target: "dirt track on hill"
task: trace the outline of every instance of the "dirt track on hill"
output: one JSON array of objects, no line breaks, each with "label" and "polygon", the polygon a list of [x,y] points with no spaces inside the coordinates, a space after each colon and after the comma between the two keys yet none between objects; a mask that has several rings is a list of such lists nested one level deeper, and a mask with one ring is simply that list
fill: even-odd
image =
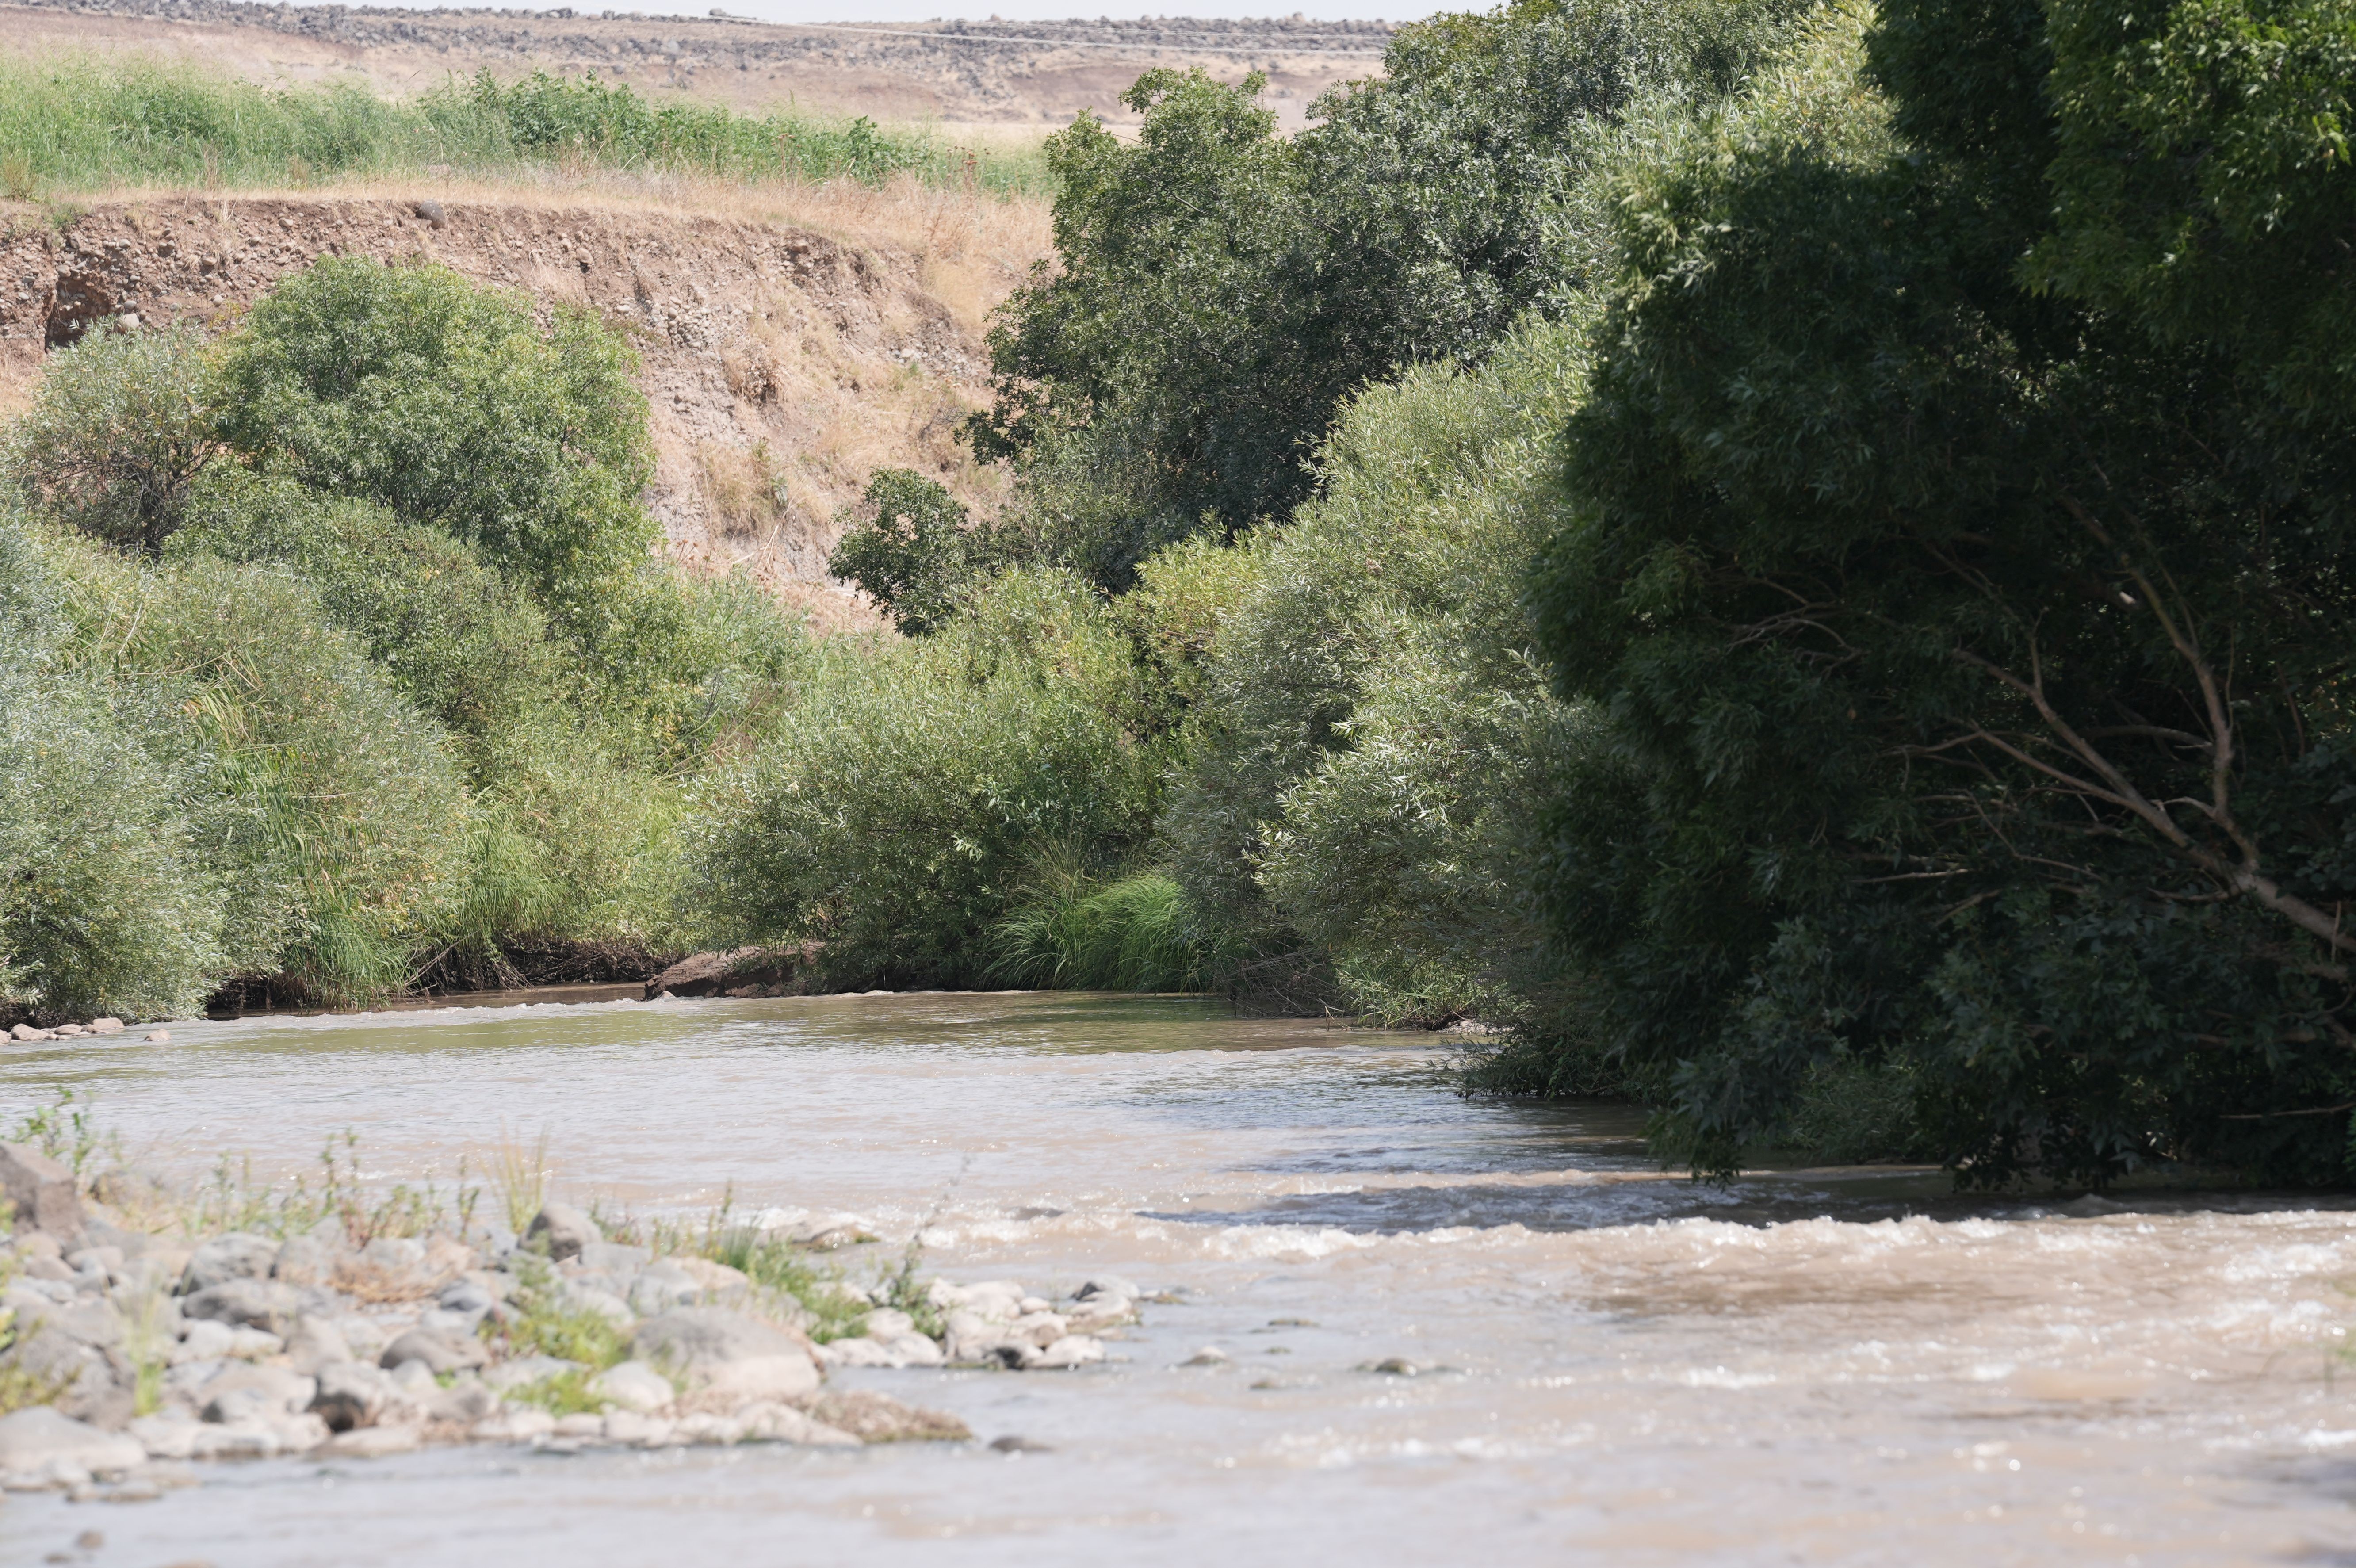
[{"label": "dirt track on hill", "polygon": [[563,193],[442,193],[439,225],[418,215],[425,190],[344,195],[166,196],[99,204],[58,229],[29,206],[6,213],[0,239],[0,413],[27,401],[50,348],[71,340],[89,319],[135,314],[144,328],[186,321],[225,329],[277,279],[325,255],[437,261],[475,280],[598,309],[639,345],[659,462],[648,499],[677,559],[705,571],[744,570],[831,628],[875,625],[872,611],[825,575],[824,556],[837,534],[836,515],[878,465],[917,467],[984,510],[995,504],[1000,476],[974,465],[956,438],[958,423],[986,394],[985,317],[1046,242],[1039,209],[905,188],[881,193],[829,188],[801,197],[819,224]]}]

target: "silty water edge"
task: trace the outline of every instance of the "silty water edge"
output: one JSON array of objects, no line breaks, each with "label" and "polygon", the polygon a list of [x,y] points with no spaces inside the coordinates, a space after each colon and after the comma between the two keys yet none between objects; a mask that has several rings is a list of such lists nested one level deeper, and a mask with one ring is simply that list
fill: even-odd
[{"label": "silty water edge", "polygon": [[258,1175],[302,1168],[347,1127],[380,1177],[449,1176],[460,1154],[546,1127],[567,1194],[653,1211],[734,1202],[855,1215],[894,1241],[927,1223],[927,1267],[962,1281],[1113,1270],[1175,1292],[1102,1368],[1049,1377],[909,1370],[836,1373],[1054,1451],[919,1446],[841,1455],[750,1449],[546,1458],[471,1450],[327,1466],[292,1460],[208,1471],[204,1487],[104,1517],[43,1497],[7,1503],[0,1564],[37,1562],[96,1521],[111,1539],[99,1561],[623,1563],[734,1552],[956,1563],[1192,1559],[1549,1562],[2271,1562],[2349,1552],[2356,1388],[2330,1381],[2356,1263],[2348,1214],[2302,1198],[2164,1195],[2111,1204],[1958,1203],[1936,1178],[1805,1173],[1711,1190],[1654,1170],[1624,1111],[1508,1107],[1457,1100],[1429,1039],[1234,1017],[1211,1004],[1030,995],[558,1006],[195,1025],[169,1044],[13,1049],[0,1063],[12,1102],[79,1087],[140,1162],[198,1176],[222,1150],[251,1152]]}]

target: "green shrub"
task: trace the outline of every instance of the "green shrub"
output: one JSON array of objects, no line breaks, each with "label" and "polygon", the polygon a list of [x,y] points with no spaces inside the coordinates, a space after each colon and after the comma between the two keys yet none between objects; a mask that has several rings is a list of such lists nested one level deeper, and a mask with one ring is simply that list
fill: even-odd
[{"label": "green shrub", "polygon": [[1435,1025],[1465,1015],[1567,1038],[1576,987],[1547,955],[1526,872],[1536,836],[1531,803],[1584,736],[1584,720],[1552,699],[1530,654],[1517,596],[1553,458],[1551,429],[1577,392],[1581,349],[1575,328],[1537,323],[1506,343],[1483,370],[1421,369],[1349,404],[1322,456],[1324,493],[1259,542],[1239,597],[1216,614],[1188,751],[1162,822],[1175,876],[1207,918],[1258,954],[1307,950],[1330,966],[1337,1001],[1384,1021]]},{"label": "green shrub", "polygon": [[15,429],[8,465],[27,503],[94,537],[155,555],[182,522],[191,484],[217,449],[210,371],[200,335],[187,328],[91,332],[50,360],[29,410]]},{"label": "green shrub", "polygon": [[199,558],[156,567],[59,549],[62,598],[72,629],[59,654],[84,679],[120,694],[118,702],[171,714],[148,726],[147,743],[157,757],[209,758],[204,798],[190,808],[215,869],[230,972],[274,974],[300,992],[326,998],[374,994],[406,982],[412,955],[443,916],[462,875],[460,853],[472,808],[444,735],[402,698],[352,640],[330,623],[308,590],[286,574]]},{"label": "green shrub", "polygon": [[1603,1038],[1666,1087],[1667,1130],[1702,1172],[1728,1173],[1826,1078],[1864,1068],[1911,1082],[1921,1137],[1966,1181],[2103,1183],[2140,1168],[2232,1169],[2256,1182],[2346,1184],[2356,1079],[2356,726],[2351,712],[2356,428],[2346,392],[2356,337],[2344,243],[2355,189],[2342,142],[2356,14],[2330,3],[2108,5],[1894,0],[1818,13],[1804,42],[1739,102],[1634,137],[1603,195],[1616,251],[1584,403],[1568,421],[1561,507],[1532,596],[1536,626],[1562,689],[1609,714],[1610,737],[1564,779],[1542,867],[1559,938],[1596,982]]},{"label": "green shrub", "polygon": [[977,572],[976,544],[965,509],[941,486],[907,469],[880,468],[872,475],[850,526],[845,528],[827,564],[831,575],[854,584],[888,612],[901,634],[916,637],[936,629],[950,617]]},{"label": "green shrub", "polygon": [[1114,614],[1133,642],[1153,721],[1167,728],[1184,723],[1212,694],[1211,654],[1225,621],[1256,587],[1265,557],[1255,536],[1229,547],[1206,535],[1198,535],[1157,553],[1140,565],[1135,587],[1114,601]]},{"label": "green shrub", "polygon": [[1090,879],[1072,856],[1049,846],[1038,854],[1013,908],[992,927],[993,976],[1018,984],[1060,989],[1185,992],[1207,990],[1229,964],[1219,933],[1208,929],[1181,886],[1163,872],[1144,872],[1101,882]]},{"label": "green shrub", "polygon": [[[204,553],[236,561],[283,564],[310,583],[330,619],[359,639],[398,690],[451,730],[477,806],[464,843],[468,868],[432,940],[436,947],[498,971],[501,943],[527,938],[662,940],[675,921],[675,856],[671,832],[681,798],[672,762],[699,757],[710,736],[755,697],[719,689],[748,662],[771,674],[778,646],[799,648],[798,632],[772,611],[766,627],[745,625],[747,607],[729,589],[672,589],[680,628],[669,643],[701,641],[685,659],[711,689],[695,697],[714,711],[663,721],[616,702],[552,629],[532,599],[487,565],[470,546],[434,529],[403,523],[373,502],[332,499],[284,478],[263,478],[225,465],[199,484],[176,559]],[[644,667],[635,671],[642,691],[655,682]]]},{"label": "green shrub", "polygon": [[[790,116],[750,117],[717,106],[678,102],[657,106],[625,84],[603,82],[594,73],[570,80],[538,71],[503,85],[485,69],[463,87],[454,86],[426,98],[422,107],[430,120],[451,132],[502,137],[517,155],[536,159],[573,158],[616,167],[657,166],[744,177],[789,176],[820,180],[844,175],[874,185],[903,170],[946,177],[950,166],[938,144],[919,134],[887,133],[863,115],[843,124]],[[1001,184],[1008,171],[993,166],[991,185]],[[975,158],[968,166],[980,179],[981,164]]]},{"label": "green shrub", "polygon": [[375,500],[408,522],[435,527],[480,550],[486,561],[530,585],[556,621],[594,638],[612,618],[602,598],[611,582],[644,568],[658,532],[638,499],[653,466],[643,397],[633,381],[637,360],[625,340],[587,312],[560,307],[542,329],[529,301],[476,286],[442,266],[328,259],[285,279],[256,305],[241,331],[224,345],[220,396],[225,436],[262,468],[340,498]]},{"label": "green shrub", "polygon": [[134,1019],[171,1015],[193,1008],[226,961],[215,869],[204,863],[186,800],[202,788],[204,759],[173,746],[143,746],[140,725],[178,728],[152,703],[118,715],[102,687],[59,665],[54,579],[20,520],[0,514],[0,1010],[25,1010],[44,1017],[83,1018],[105,1013]]},{"label": "green shrub", "polygon": [[980,979],[990,961],[986,932],[1016,896],[1033,849],[1049,842],[1084,845],[1092,857],[1111,861],[1134,851],[1149,830],[1158,787],[1158,756],[1133,736],[1134,669],[1108,614],[1078,585],[1056,574],[1018,574],[995,588],[948,634],[898,647],[839,646],[813,669],[798,706],[782,716],[755,758],[706,789],[697,846],[695,896],[723,929],[760,940],[819,939],[837,979],[943,984]]},{"label": "green shrub", "polygon": [[1608,159],[1628,118],[1661,94],[1708,102],[1735,90],[1804,7],[1789,0],[1523,0],[1483,15],[1443,15],[1398,30],[1378,76],[1344,84],[1317,101],[1305,131],[1280,135],[1259,74],[1228,85],[1202,71],[1148,71],[1122,97],[1143,122],[1132,137],[1084,115],[1045,145],[1057,178],[1055,257],[1011,298],[990,338],[996,404],[973,423],[978,453],[1014,460],[1021,478],[1012,521],[1053,561],[1123,589],[1140,561],[1197,531],[1225,539],[1287,515],[1313,494],[1319,477],[1309,458],[1349,399],[1419,363],[1478,363],[1526,311],[1552,316],[1571,306],[1598,262],[1597,214],[1577,199],[1583,179]]},{"label": "green shrub", "polygon": [[543,615],[530,598],[488,567],[469,545],[437,530],[408,522],[369,500],[335,498],[282,477],[263,478],[240,467],[221,464],[203,477],[189,502],[187,530],[175,542],[176,557],[198,553],[241,564],[279,564],[310,585],[330,618],[359,639],[403,695],[441,723],[480,744],[526,723],[563,684],[565,661]]}]

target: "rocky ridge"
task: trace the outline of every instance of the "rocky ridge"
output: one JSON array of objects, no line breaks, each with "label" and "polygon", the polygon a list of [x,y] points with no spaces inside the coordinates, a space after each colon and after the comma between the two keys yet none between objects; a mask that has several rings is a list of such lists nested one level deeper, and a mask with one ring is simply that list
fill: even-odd
[{"label": "rocky ridge", "polygon": [[[963,1423],[870,1390],[830,1391],[829,1369],[978,1367],[1020,1371],[1069,1370],[1106,1359],[1105,1337],[1136,1321],[1140,1291],[1127,1281],[1098,1276],[1055,1302],[1009,1280],[856,1288],[836,1279],[804,1285],[805,1300],[705,1256],[613,1240],[589,1214],[547,1203],[519,1238],[490,1225],[356,1240],[348,1220],[330,1219],[284,1237],[238,1230],[198,1239],[134,1230],[80,1191],[71,1171],[27,1145],[0,1144],[0,1173],[20,1228],[0,1257],[0,1402],[22,1406],[0,1419],[0,1490],[48,1487],[133,1501],[197,1479],[189,1462],[303,1455],[365,1459],[443,1442],[655,1447],[763,1442],[832,1448],[905,1440],[969,1441]],[[814,1251],[859,1237],[855,1224],[770,1212],[754,1229]],[[614,1344],[608,1364],[546,1354],[534,1329],[554,1320],[579,1341]]]}]

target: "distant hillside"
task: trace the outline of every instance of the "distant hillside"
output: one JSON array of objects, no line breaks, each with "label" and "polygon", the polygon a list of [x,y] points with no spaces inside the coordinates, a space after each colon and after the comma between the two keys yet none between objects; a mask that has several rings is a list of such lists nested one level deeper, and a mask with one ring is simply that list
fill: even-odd
[{"label": "distant hillside", "polygon": [[877,191],[849,182],[795,192],[702,188],[674,201],[437,183],[439,221],[420,218],[421,188],[148,197],[93,203],[62,223],[25,203],[0,203],[0,419],[25,404],[46,363],[45,349],[93,318],[131,314],[148,326],[184,321],[225,328],[277,279],[323,255],[433,259],[476,280],[594,306],[628,330],[639,348],[659,466],[648,497],[678,559],[704,571],[744,570],[828,627],[873,625],[870,612],[824,570],[839,514],[878,465],[916,467],[985,511],[996,505],[1002,476],[975,465],[957,435],[962,417],[986,397],[986,316],[1047,246],[1044,204],[970,198],[902,182]]},{"label": "distant hillside", "polygon": [[187,54],[255,79],[313,82],[359,74],[380,91],[413,91],[486,67],[505,77],[536,69],[596,72],[650,91],[678,91],[748,108],[790,98],[814,109],[1015,130],[1065,121],[1079,109],[1125,120],[1116,97],[1145,68],[1200,64],[1226,81],[1257,67],[1270,75],[1270,102],[1289,126],[1301,124],[1307,104],[1334,82],[1376,74],[1391,29],[1385,23],[1218,18],[797,26],[562,8],[538,13],[252,4],[242,0],[34,0],[0,6],[0,33],[18,56],[59,48],[144,48]]}]

